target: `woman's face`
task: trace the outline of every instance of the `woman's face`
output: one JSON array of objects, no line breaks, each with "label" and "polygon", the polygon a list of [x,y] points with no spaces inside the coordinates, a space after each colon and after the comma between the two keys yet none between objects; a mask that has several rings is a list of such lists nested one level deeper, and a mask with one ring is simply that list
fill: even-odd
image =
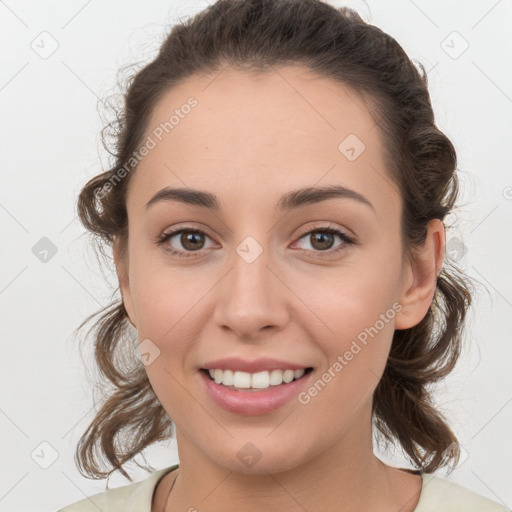
[{"label": "woman's face", "polygon": [[[394,329],[411,327],[421,319],[429,305],[419,312],[403,304],[414,281],[413,271],[403,259],[400,231],[401,198],[385,167],[378,126],[359,97],[349,89],[299,67],[287,66],[256,76],[229,68],[216,76],[191,78],[162,97],[154,108],[144,139],[147,149],[130,183],[127,199],[129,226],[128,260],[116,259],[125,305],[138,334],[150,382],[177,429],[180,458],[190,454],[238,472],[284,471],[311,459],[350,440],[353,448],[370,434],[371,398],[385,367]],[[258,406],[248,392],[242,392],[238,407],[228,409],[213,400],[206,388],[214,385],[223,397],[222,385],[208,383],[202,370],[209,362],[229,356],[251,362],[261,358],[278,359],[298,368],[314,368],[294,385],[292,396],[277,406],[270,398]],[[147,203],[164,188],[200,191],[216,197],[216,209],[208,201],[200,205],[168,195]],[[338,194],[296,193],[301,189],[313,189],[338,186]],[[164,235],[182,228],[201,232],[175,234],[159,245]],[[272,387],[275,397],[283,390]],[[257,463],[246,463],[250,454]]]}]

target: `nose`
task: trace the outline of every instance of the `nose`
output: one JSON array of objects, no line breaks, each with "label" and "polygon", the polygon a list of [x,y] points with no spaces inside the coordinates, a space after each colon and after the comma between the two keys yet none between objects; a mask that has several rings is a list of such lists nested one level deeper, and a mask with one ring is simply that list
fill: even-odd
[{"label": "nose", "polygon": [[289,309],[287,301],[289,296],[289,291],[283,283],[283,278],[275,268],[269,255],[269,250],[264,249],[253,239],[249,239],[239,245],[233,258],[233,265],[221,285],[217,289],[217,300],[214,316],[215,324],[225,331],[231,330],[238,339],[254,340],[272,330],[279,331],[289,322]]}]

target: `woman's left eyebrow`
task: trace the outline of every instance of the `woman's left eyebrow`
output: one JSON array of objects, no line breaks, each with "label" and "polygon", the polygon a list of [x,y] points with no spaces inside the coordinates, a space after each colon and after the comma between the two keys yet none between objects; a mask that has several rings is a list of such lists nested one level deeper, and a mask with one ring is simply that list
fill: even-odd
[{"label": "woman's left eyebrow", "polygon": [[375,208],[368,199],[358,192],[341,185],[333,184],[321,187],[306,187],[289,192],[283,195],[279,201],[276,208],[280,211],[287,211],[308,205],[335,198],[346,199],[351,199],[367,206],[375,212]]},{"label": "woman's left eyebrow", "polygon": [[[321,187],[306,187],[288,192],[281,197],[276,206],[276,210],[281,211],[288,211],[334,198],[347,199],[354,200],[371,208],[375,214],[375,209],[368,199],[358,192],[341,185],[330,185]],[[146,203],[145,208],[146,209],[155,204],[161,202],[175,201],[216,211],[220,210],[220,202],[216,195],[209,192],[188,188],[177,188],[165,187],[159,191]]]}]

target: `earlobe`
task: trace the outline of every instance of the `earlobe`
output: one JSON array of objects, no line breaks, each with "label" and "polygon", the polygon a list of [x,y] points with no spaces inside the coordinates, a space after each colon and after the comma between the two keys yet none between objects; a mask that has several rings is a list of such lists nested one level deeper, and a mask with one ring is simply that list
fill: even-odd
[{"label": "earlobe", "polygon": [[136,328],[136,324],[134,321],[134,314],[129,283],[128,263],[127,262],[126,254],[122,254],[121,243],[120,239],[116,237],[113,243],[113,256],[121,294],[123,303],[128,315],[128,319],[132,326]]},{"label": "earlobe", "polygon": [[441,271],[444,259],[445,249],[445,230],[441,219],[434,219],[429,222],[425,241],[423,245],[414,249],[409,260],[403,264],[408,265],[404,272],[404,284],[401,299],[402,311],[396,316],[395,329],[407,329],[415,326],[425,317],[432,302],[436,290],[437,278]]}]

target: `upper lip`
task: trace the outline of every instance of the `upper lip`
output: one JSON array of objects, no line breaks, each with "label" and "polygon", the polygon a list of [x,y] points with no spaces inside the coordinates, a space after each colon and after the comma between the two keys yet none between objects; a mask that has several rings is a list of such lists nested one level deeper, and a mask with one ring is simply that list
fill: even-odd
[{"label": "upper lip", "polygon": [[244,360],[237,357],[230,357],[207,362],[201,367],[205,369],[217,369],[237,371],[243,371],[249,373],[254,373],[279,369],[285,370],[288,369],[297,370],[309,368],[308,366],[271,358],[261,358],[251,361]]}]

